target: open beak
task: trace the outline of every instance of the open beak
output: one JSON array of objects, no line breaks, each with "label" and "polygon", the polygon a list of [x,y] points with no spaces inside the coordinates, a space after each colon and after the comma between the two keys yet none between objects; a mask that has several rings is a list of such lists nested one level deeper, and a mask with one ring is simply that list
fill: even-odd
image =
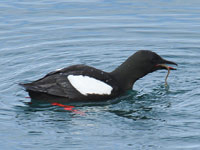
[{"label": "open beak", "polygon": [[174,62],[163,59],[162,60],[159,64],[158,64],[155,66],[160,68],[158,69],[174,70],[176,70],[176,68],[166,65],[169,64],[179,66]]},{"label": "open beak", "polygon": [[165,86],[169,85],[167,83],[167,79],[170,73],[170,70],[175,70],[177,69],[167,65],[168,64],[179,66],[174,62],[163,59],[156,65],[157,70],[158,69],[164,69],[168,70],[168,72],[165,79]]}]

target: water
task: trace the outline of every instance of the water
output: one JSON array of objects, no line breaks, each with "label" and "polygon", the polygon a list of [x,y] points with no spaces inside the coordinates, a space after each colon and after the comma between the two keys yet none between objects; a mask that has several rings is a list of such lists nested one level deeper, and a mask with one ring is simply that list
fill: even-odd
[{"label": "water", "polygon": [[[0,3],[0,76],[0,148],[6,150],[34,149],[41,150],[47,149],[52,150],[59,149],[94,150],[116,149],[145,150],[184,150],[200,150],[200,93],[199,89],[200,83],[200,55],[199,51],[200,45],[200,2],[193,0],[188,1],[184,0],[165,1],[161,0],[136,1],[122,0],[112,1],[94,0],[52,1],[48,0],[38,1],[40,0],[30,1],[7,0]],[[167,71],[158,71],[146,76],[135,84],[134,90],[111,102],[100,104],[77,105],[78,110],[85,112],[85,116],[66,111],[62,108],[42,105],[34,106],[28,104],[27,93],[17,83],[35,80],[54,70],[74,64],[87,64],[106,71],[111,71],[124,61],[128,56],[141,49],[148,49],[156,52],[165,58],[179,63],[178,71],[172,71],[168,79],[169,89],[164,88],[164,79]]]}]

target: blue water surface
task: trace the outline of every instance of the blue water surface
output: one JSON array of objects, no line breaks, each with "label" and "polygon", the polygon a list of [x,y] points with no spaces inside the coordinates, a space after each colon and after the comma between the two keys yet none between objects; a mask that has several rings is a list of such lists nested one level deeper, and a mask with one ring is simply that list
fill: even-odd
[{"label": "blue water surface", "polygon": [[[68,149],[83,150],[186,150],[200,150],[200,39],[200,1],[196,0],[133,0],[112,0],[108,1],[100,0],[59,0],[55,1],[47,0],[8,0],[0,2],[0,100],[0,150],[64,150]],[[107,71],[112,71],[128,57],[140,49],[152,50],[167,59],[177,62],[179,66],[177,71],[172,71],[168,79],[169,88],[164,87],[164,81],[167,71],[158,71],[148,75],[136,82],[132,91],[112,101],[99,104],[78,105],[76,109],[86,113],[81,115],[70,112],[60,107],[41,105],[36,106],[29,104],[28,94],[17,83],[28,82],[41,78],[47,73],[54,70],[75,64],[86,64]]]}]

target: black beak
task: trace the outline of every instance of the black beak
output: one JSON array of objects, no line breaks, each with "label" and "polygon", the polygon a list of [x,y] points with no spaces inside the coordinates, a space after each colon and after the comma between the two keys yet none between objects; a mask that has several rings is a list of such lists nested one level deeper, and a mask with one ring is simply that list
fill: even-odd
[{"label": "black beak", "polygon": [[176,70],[176,68],[166,65],[169,64],[178,66],[178,64],[174,62],[163,59],[155,66],[160,68],[157,69],[165,69]]},{"label": "black beak", "polygon": [[166,64],[170,64],[178,66],[178,64],[174,62],[163,59],[163,63]]}]

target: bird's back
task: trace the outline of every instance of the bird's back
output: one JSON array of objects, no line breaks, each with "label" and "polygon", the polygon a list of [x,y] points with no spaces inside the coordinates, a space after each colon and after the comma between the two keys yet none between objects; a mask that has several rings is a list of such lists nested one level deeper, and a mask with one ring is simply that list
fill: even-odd
[{"label": "bird's back", "polygon": [[118,96],[120,93],[120,89],[117,82],[116,81],[109,73],[99,70],[95,68],[83,65],[74,65],[48,74],[42,78],[31,83],[23,84],[22,86],[28,91],[31,98],[48,101],[58,101],[67,102],[88,101],[99,101],[109,99]]}]

